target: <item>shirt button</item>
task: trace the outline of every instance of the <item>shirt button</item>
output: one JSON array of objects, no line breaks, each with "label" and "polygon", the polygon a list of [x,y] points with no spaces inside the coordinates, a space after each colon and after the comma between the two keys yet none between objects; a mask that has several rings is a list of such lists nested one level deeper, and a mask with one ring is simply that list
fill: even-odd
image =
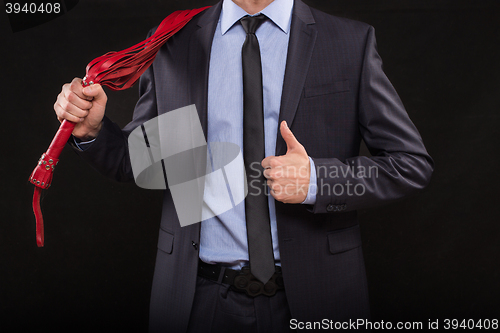
[{"label": "shirt button", "polygon": [[335,207],[333,204],[329,204],[326,208],[327,211],[330,212],[334,211]]}]

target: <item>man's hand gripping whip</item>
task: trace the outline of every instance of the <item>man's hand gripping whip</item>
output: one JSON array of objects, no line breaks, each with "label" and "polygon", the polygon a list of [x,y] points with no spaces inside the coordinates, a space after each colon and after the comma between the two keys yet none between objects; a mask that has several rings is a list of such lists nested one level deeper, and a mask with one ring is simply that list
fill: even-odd
[{"label": "man's hand gripping whip", "polygon": [[[209,7],[204,7],[200,9],[177,11],[165,18],[152,36],[140,43],[124,50],[117,52],[110,52],[91,61],[86,68],[86,75],[83,80],[83,86],[91,85],[97,83],[107,86],[113,90],[123,90],[131,87],[152,63],[160,47],[173,35],[183,27],[196,15]],[[36,240],[39,247],[44,247],[44,235],[43,218],[40,205],[41,190],[49,188],[52,180],[54,169],[57,164],[60,155],[75,126],[73,122],[63,120],[47,151],[41,157],[29,180],[35,187],[33,198],[33,209],[36,220]]]}]

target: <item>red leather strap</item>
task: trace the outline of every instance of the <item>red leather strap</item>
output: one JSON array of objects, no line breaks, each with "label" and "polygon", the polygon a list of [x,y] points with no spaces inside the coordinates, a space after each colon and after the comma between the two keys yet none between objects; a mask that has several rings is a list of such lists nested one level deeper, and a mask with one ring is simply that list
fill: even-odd
[{"label": "red leather strap", "polygon": [[40,198],[42,190],[43,189],[39,187],[35,187],[34,191],[33,200],[33,210],[35,215],[36,221],[36,239],[38,247],[43,247],[44,245],[44,236],[43,217],[41,213],[40,202]]},{"label": "red leather strap", "polygon": [[[108,53],[95,59],[88,64],[86,70],[86,75],[82,82],[83,86],[90,85],[96,83],[107,86],[113,90],[123,90],[132,86],[152,63],[160,47],[173,35],[183,27],[196,15],[209,7],[205,7],[197,9],[177,11],[166,17],[158,27],[154,34],[143,42],[121,51]],[[33,198],[33,209],[36,221],[37,246],[44,247],[44,237],[43,218],[40,206],[41,190],[50,187],[55,166],[58,162],[58,159],[76,124],[65,120],[61,124],[47,151],[43,154],[28,180],[36,186]]]},{"label": "red leather strap", "polygon": [[134,84],[153,61],[159,48],[173,35],[181,29],[191,18],[209,7],[205,7],[197,9],[180,11],[174,12],[163,20],[152,36],[142,42],[124,50],[117,52],[110,52],[91,61],[87,67],[87,73],[84,79],[84,85],[99,83],[107,86],[113,90],[121,90],[129,88]]}]

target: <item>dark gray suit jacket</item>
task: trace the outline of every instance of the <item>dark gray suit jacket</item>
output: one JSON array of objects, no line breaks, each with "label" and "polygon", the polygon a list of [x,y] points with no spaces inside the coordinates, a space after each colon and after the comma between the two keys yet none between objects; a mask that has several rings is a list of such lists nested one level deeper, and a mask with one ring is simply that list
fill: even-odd
[{"label": "dark gray suit jacket", "polygon": [[[275,203],[284,283],[292,317],[301,320],[365,318],[369,316],[368,294],[356,210],[398,199],[428,185],[433,168],[433,163],[424,146],[417,130],[410,120],[396,92],[383,72],[381,60],[377,52],[373,27],[366,24],[325,14],[296,0],[294,5],[280,114],[280,120],[286,120],[296,137],[316,163],[319,187],[316,204],[312,206]],[[79,154],[101,173],[120,181],[133,180],[127,146],[127,134],[144,122],[163,113],[192,104],[196,105],[205,134],[207,126],[207,91],[210,48],[221,7],[219,3],[197,16],[163,46],[153,64],[140,79],[140,98],[135,109],[132,122],[122,130],[105,116],[103,129],[92,146]],[[170,192],[165,190],[150,310],[150,327],[152,331],[181,332],[186,330],[194,295],[198,260],[198,250],[200,223],[180,228]],[[377,177],[336,176],[330,171],[348,166],[377,168]],[[286,154],[286,144],[278,133],[276,155]],[[358,156],[362,138],[372,154],[371,158]],[[355,185],[365,193],[360,196],[348,194],[349,183],[352,194]],[[340,194],[340,186],[335,184],[344,184],[344,191]]]}]

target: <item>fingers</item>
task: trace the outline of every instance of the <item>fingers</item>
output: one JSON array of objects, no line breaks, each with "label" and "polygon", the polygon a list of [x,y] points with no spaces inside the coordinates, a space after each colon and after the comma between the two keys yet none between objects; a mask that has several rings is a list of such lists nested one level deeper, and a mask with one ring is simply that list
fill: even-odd
[{"label": "fingers", "polygon": [[271,168],[266,168],[268,169],[264,169],[263,174],[266,179],[271,179],[272,175],[271,177]]},{"label": "fingers", "polygon": [[103,106],[105,105],[107,101],[107,97],[101,85],[99,84],[92,84],[94,85],[86,86],[82,91],[83,95],[87,98],[89,98],[93,100],[93,102]]},{"label": "fingers", "polygon": [[73,83],[63,86],[63,96],[67,101],[75,106],[80,109],[85,110],[91,109],[93,105],[92,101],[91,103],[92,98],[84,95],[83,92],[83,88],[80,86],[75,88]]},{"label": "fingers", "polygon": [[278,201],[286,203],[290,203],[290,197],[295,193],[294,188],[291,184],[287,185],[284,186],[278,183],[272,181],[268,181],[267,184],[269,188],[269,193],[272,197]]},{"label": "fingers", "polygon": [[92,97],[85,96],[83,93],[83,89],[81,85],[81,79],[75,78],[71,83],[63,85],[62,91],[58,96],[54,106],[57,117],[60,122],[65,119],[77,123],[82,121],[88,115],[89,111],[93,106],[93,102],[89,101]]},{"label": "fingers", "polygon": [[267,185],[269,189],[269,194],[276,200],[285,203],[300,203],[304,201],[307,197],[308,190],[309,188],[308,184],[292,183],[288,182],[282,183],[278,181],[268,180]]},{"label": "fingers", "polygon": [[[66,119],[73,122],[78,122],[82,121],[89,113],[88,109],[92,108],[92,103],[82,100],[73,93],[69,93],[69,98],[64,95],[64,91],[60,93],[54,105],[54,109],[59,120]],[[89,104],[85,104],[85,102]]]},{"label": "fingers", "polygon": [[261,163],[264,168],[263,173],[264,177],[269,180],[274,180],[283,176],[283,168],[279,162],[277,157],[272,156],[265,159],[264,159],[262,163]]},{"label": "fingers", "polygon": [[281,165],[280,158],[281,157],[273,156],[268,156],[262,160],[261,165],[264,169],[268,169],[275,168]]},{"label": "fingers", "polygon": [[300,203],[304,201],[307,196],[307,190],[310,180],[310,163],[307,154],[301,154],[304,149],[302,146],[300,149],[281,156],[270,156],[264,159],[261,163],[264,169],[263,174],[266,179],[267,186],[269,187],[271,196],[278,201],[285,203]]},{"label": "fingers", "polygon": [[70,84],[67,84],[63,86],[63,90],[65,86],[68,90],[69,90],[75,93],[79,97],[82,99],[90,101],[93,99],[91,96],[86,96],[83,92],[82,79],[78,78],[74,78]]},{"label": "fingers", "polygon": [[60,103],[59,101],[55,103],[54,107],[58,120],[61,121],[65,119],[69,121],[77,123],[83,121],[86,116],[88,115],[88,111],[80,109],[64,100]]}]

